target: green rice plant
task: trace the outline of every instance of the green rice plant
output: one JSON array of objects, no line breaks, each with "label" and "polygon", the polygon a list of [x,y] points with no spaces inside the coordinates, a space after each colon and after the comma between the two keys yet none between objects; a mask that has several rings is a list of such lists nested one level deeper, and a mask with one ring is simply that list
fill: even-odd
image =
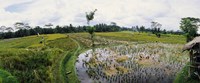
[{"label": "green rice plant", "polygon": [[107,38],[121,40],[129,41],[142,42],[140,41],[145,42],[159,42],[166,43],[170,43],[177,44],[175,43],[183,44],[187,42],[185,42],[186,38],[182,35],[177,35],[165,34],[161,34],[161,36],[162,37],[158,38],[154,35],[148,35],[148,33],[140,33],[140,34],[136,32],[134,34],[131,32],[125,31],[127,32],[106,32],[106,33],[104,32],[100,33],[96,33],[97,36],[105,37]]},{"label": "green rice plant", "polygon": [[[45,36],[47,39],[47,44],[52,44],[52,47],[48,46],[44,46],[40,44],[39,43],[40,37],[34,36],[25,37],[21,38],[5,40],[1,40],[0,43],[0,68],[2,68],[8,71],[20,81],[18,82],[24,82],[28,83],[37,82],[53,82],[53,80],[55,74],[52,73],[57,69],[54,70],[55,65],[59,65],[55,62],[60,60],[57,57],[64,53],[64,50],[70,50],[70,41],[63,39],[58,39],[59,38],[66,38],[66,35],[62,34],[51,34],[49,35],[45,35]],[[66,47],[60,47],[63,45],[59,45],[65,41],[67,41],[64,46]],[[62,41],[56,41],[57,39],[60,40]],[[58,42],[58,44],[55,43]]]},{"label": "green rice plant", "polygon": [[0,70],[0,83],[19,83],[15,77],[13,76],[8,72],[1,69]]},{"label": "green rice plant", "polygon": [[[177,72],[189,61],[189,57],[187,57],[187,52],[182,52],[181,46],[183,45],[179,44],[175,44],[153,43],[145,43],[139,44],[135,43],[137,44],[122,45],[110,47],[101,48],[97,48],[94,52],[95,56],[90,56],[94,53],[90,50],[80,56],[82,58],[78,58],[78,60],[77,64],[83,65],[87,65],[85,66],[78,66],[78,68],[83,69],[87,73],[91,71],[95,71],[95,75],[92,75],[88,74],[88,76],[81,77],[83,80],[80,81],[87,81],[83,79],[88,79],[95,81],[97,80],[101,82],[109,82],[113,83],[120,82],[151,82],[172,82],[175,77]],[[84,73],[84,71],[79,72],[81,76],[83,75],[80,73]],[[114,80],[113,80],[114,75],[116,79]],[[105,80],[101,80],[105,78],[107,79]],[[87,57],[85,56],[83,55],[87,55]],[[90,78],[87,77],[89,76]]]}]

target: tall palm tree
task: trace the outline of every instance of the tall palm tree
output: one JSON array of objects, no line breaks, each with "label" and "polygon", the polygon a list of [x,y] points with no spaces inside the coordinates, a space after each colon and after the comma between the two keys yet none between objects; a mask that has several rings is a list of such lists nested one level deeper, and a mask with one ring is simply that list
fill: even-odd
[{"label": "tall palm tree", "polygon": [[93,40],[94,36],[95,27],[91,27],[90,25],[90,21],[94,19],[94,15],[97,10],[96,8],[94,11],[92,11],[89,13],[86,12],[86,16],[88,27],[88,29],[87,30],[90,35],[90,38],[92,42],[92,47],[94,47],[94,38]]}]

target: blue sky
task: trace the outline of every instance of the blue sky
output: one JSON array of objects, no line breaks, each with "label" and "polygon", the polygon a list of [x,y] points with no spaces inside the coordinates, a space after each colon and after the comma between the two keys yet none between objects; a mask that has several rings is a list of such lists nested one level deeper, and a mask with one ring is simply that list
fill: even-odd
[{"label": "blue sky", "polygon": [[85,12],[90,11],[95,9],[99,9],[96,13],[95,18],[92,22],[92,24],[102,23],[106,23],[108,24],[111,22],[116,22],[118,25],[123,26],[129,27],[137,25],[145,25],[146,27],[150,27],[151,20],[152,21],[156,21],[162,24],[162,29],[173,30],[177,30],[179,29],[180,19],[184,17],[195,17],[200,18],[200,9],[199,11],[200,5],[199,6],[200,0],[0,0],[0,25],[11,26],[16,22],[24,22],[28,23],[32,26],[36,26],[38,25],[42,26],[46,24],[51,23],[55,25],[67,25],[71,24],[76,25],[86,25]]}]

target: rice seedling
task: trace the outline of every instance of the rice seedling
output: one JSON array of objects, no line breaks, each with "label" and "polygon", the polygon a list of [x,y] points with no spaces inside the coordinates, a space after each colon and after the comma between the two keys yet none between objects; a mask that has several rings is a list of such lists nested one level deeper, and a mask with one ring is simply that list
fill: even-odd
[{"label": "rice seedling", "polygon": [[[108,47],[102,48],[97,48],[94,53],[95,54],[93,57],[90,50],[85,53],[81,54],[77,60],[79,61],[76,65],[76,70],[77,68],[79,78],[82,78],[81,81],[85,81],[88,79],[95,81],[114,83],[130,83],[134,82],[139,83],[154,83],[152,82],[161,83],[159,82],[166,83],[173,82],[177,72],[181,70],[182,68],[189,60],[187,56],[187,52],[182,52],[182,48],[181,50],[182,45],[180,44],[175,44],[153,43],[149,43],[141,44],[133,43],[133,44]],[[85,71],[86,73],[88,74],[84,75]],[[83,66],[78,66],[80,65],[85,65]],[[79,71],[83,69],[84,71]]]}]

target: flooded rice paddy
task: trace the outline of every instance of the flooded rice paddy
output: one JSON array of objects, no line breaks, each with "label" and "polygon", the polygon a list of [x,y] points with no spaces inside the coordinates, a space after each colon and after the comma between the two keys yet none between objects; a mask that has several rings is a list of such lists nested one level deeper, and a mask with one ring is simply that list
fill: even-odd
[{"label": "flooded rice paddy", "polygon": [[174,44],[152,43],[138,44],[134,43],[136,44],[114,46],[103,48],[97,48],[93,51],[94,50],[89,50],[79,55],[76,62],[76,72],[78,77],[81,82],[82,83],[91,83],[95,82],[100,83],[172,83],[176,75],[183,67],[189,61],[189,57],[187,56],[187,52],[182,52],[182,46],[184,45]]}]

